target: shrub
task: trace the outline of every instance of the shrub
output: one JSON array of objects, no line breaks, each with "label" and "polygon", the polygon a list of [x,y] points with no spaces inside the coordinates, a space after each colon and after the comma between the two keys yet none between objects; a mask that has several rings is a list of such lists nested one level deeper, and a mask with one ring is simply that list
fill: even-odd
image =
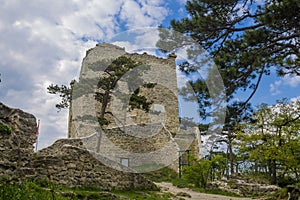
[{"label": "shrub", "polygon": [[199,187],[206,188],[210,173],[212,162],[209,160],[205,160],[203,159],[201,160],[193,158],[192,159],[191,165],[183,168],[183,179],[185,179],[192,183],[197,187]]}]

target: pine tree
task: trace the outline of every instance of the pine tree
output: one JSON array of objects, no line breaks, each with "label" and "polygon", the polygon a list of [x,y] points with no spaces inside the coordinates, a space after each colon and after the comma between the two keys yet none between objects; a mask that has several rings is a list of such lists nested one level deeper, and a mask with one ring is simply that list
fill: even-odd
[{"label": "pine tree", "polygon": [[[234,108],[231,117],[238,119],[239,114],[251,107],[248,104],[255,93],[263,77],[270,74],[270,68],[275,67],[279,76],[290,75],[300,76],[299,48],[300,46],[300,11],[300,4],[298,0],[264,0],[262,4],[257,1],[247,0],[237,1],[239,0],[189,0],[186,4],[186,9],[189,15],[188,17],[177,21],[172,19],[170,27],[174,30],[173,34],[162,29],[160,34],[161,38],[157,45],[159,47],[168,47],[167,49],[171,51],[181,45],[173,41],[181,42],[178,32],[189,36],[206,50],[214,61],[223,79],[225,87],[228,105]],[[195,89],[200,95],[201,111],[205,111],[210,98],[204,82],[200,80],[193,85]],[[232,101],[239,90],[243,90],[249,92],[249,97],[242,101]],[[185,63],[183,69],[188,73],[196,71],[195,66]],[[203,112],[202,115],[208,113]]]}]

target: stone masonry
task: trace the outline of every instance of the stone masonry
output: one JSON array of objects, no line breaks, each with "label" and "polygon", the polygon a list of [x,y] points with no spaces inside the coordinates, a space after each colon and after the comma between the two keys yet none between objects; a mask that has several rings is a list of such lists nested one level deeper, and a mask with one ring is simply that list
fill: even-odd
[{"label": "stone masonry", "polygon": [[[84,142],[80,139],[61,139],[57,141],[52,145],[38,152],[34,153],[34,147],[33,145],[36,141],[36,118],[32,115],[24,112],[18,109],[12,109],[0,103],[0,123],[1,127],[0,132],[0,181],[23,180],[45,181],[70,187],[76,187],[89,186],[107,190],[116,189],[120,190],[137,189],[142,189],[157,190],[155,184],[140,175],[117,163],[95,155],[84,147]],[[102,162],[110,163],[115,169],[109,167]]]},{"label": "stone masonry", "polygon": [[[111,44],[102,43],[96,45],[96,47],[87,51],[86,56],[83,60],[80,75],[79,82],[73,86],[72,101],[70,106],[69,123],[69,138],[81,138],[86,148],[96,154],[107,158],[119,164],[123,158],[128,159],[128,164],[131,169],[140,172],[152,166],[169,166],[177,171],[178,163],[178,151],[184,149],[191,149],[191,152],[197,157],[201,157],[201,137],[197,128],[186,131],[179,128],[178,107],[178,97],[175,60],[176,56],[170,55],[167,59],[159,58],[146,54],[128,54],[125,49]],[[139,109],[130,110],[126,107],[128,102],[121,101],[117,92],[113,92],[111,100],[109,103],[105,117],[110,121],[109,125],[100,127],[98,120],[98,114],[102,104],[94,99],[98,81],[106,67],[115,59],[121,56],[125,56],[150,67],[145,70],[142,65],[131,70],[128,74],[138,75],[147,83],[153,83],[156,85],[152,88],[146,88],[139,85],[134,85],[135,81],[131,82],[126,73],[118,82],[116,91],[120,90],[124,93],[129,94],[126,84],[133,84],[135,88],[139,88],[141,94],[145,96],[148,100],[153,102],[149,113]],[[135,72],[139,70],[142,74]]]},{"label": "stone masonry", "polygon": [[26,165],[30,160],[29,158],[34,154],[34,144],[36,140],[35,130],[36,132],[36,119],[33,115],[26,113],[21,110],[17,109],[12,109],[1,103],[0,104],[0,123],[1,127],[8,127],[12,130],[8,131],[1,130],[0,135],[0,175],[12,176],[14,170],[15,170]]}]

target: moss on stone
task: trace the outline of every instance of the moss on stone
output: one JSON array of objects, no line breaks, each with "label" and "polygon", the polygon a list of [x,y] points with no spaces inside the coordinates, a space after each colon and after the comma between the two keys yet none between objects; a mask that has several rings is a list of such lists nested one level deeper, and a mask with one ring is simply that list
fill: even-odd
[{"label": "moss on stone", "polygon": [[11,134],[12,132],[12,128],[9,126],[2,123],[0,123],[0,133]]}]

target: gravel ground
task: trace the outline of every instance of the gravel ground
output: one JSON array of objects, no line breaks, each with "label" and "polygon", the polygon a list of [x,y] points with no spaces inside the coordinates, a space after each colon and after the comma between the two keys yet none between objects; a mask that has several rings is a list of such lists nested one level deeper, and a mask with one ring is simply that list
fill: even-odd
[{"label": "gravel ground", "polygon": [[155,183],[161,188],[163,192],[169,192],[174,194],[175,195],[179,193],[185,193],[190,195],[192,197],[185,197],[181,196],[179,197],[183,198],[187,200],[263,200],[261,199],[249,198],[231,197],[219,195],[211,194],[200,193],[187,188],[178,188],[170,183],[163,182],[161,183]]}]

